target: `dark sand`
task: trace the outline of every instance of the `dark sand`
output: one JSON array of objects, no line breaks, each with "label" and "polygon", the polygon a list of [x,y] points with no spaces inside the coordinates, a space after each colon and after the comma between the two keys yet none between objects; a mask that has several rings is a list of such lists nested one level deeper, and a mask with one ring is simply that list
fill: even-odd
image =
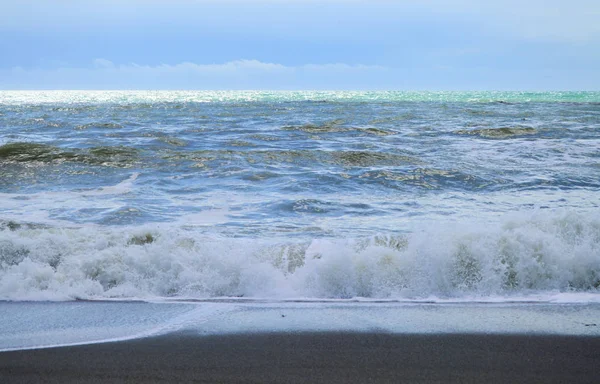
[{"label": "dark sand", "polygon": [[0,353],[0,383],[98,383],[125,382],[138,383],[161,382],[290,383],[303,382],[342,383],[350,382],[441,383],[600,383],[600,337],[589,337],[509,335],[406,335],[374,333],[287,333],[215,336],[200,336],[189,334],[179,334],[122,342]]}]

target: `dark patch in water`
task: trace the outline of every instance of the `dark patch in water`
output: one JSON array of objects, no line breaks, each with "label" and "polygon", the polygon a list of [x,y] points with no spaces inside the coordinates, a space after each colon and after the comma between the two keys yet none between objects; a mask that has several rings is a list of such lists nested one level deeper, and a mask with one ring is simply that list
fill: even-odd
[{"label": "dark patch in water", "polygon": [[134,236],[128,241],[128,245],[143,245],[152,243],[156,240],[154,236],[153,235],[148,233],[148,234]]},{"label": "dark patch in water", "polygon": [[478,136],[486,138],[496,138],[500,139],[514,137],[516,136],[533,135],[537,133],[537,130],[531,127],[504,127],[500,128],[491,128],[468,130],[461,130],[455,131],[456,134],[463,135],[471,135]]},{"label": "dark patch in water", "polygon": [[4,159],[9,161],[22,162],[29,162],[33,161],[46,162],[62,159],[62,160],[73,159],[78,156],[72,152],[61,152],[58,148],[43,144],[20,142],[11,143],[0,146],[0,159]]},{"label": "dark patch in water", "polygon": [[305,132],[310,133],[317,133],[338,132],[343,131],[348,129],[340,126],[344,122],[338,119],[332,121],[326,122],[319,125],[315,124],[307,124],[300,126],[285,126],[281,128],[284,130],[296,130]]},{"label": "dark patch in water", "polygon": [[174,137],[159,137],[158,140],[164,143],[177,147],[183,147],[188,145],[187,141]]},{"label": "dark patch in water", "polygon": [[122,167],[127,167],[137,160],[137,149],[126,147],[96,147],[88,149],[81,149],[65,150],[51,145],[25,142],[16,142],[0,146],[0,159],[9,162],[22,163],[37,162],[47,164],[65,162],[76,162],[94,165],[98,165]]},{"label": "dark patch in water", "polygon": [[471,115],[484,116],[491,116],[495,114],[494,112],[486,110],[480,109],[466,109],[465,112]]},{"label": "dark patch in water", "polygon": [[6,221],[0,221],[0,231],[2,230],[6,230],[15,231],[23,229],[43,229],[48,228],[47,226],[39,224],[25,223],[20,223],[10,220]]},{"label": "dark patch in water", "polygon": [[136,149],[122,146],[118,147],[111,147],[106,146],[102,147],[97,147],[89,149],[89,154],[92,156],[88,156],[85,162],[92,164],[96,164],[110,166],[127,167],[133,164],[137,159],[138,152]]},{"label": "dark patch in water", "polygon": [[262,172],[254,173],[248,176],[244,176],[243,179],[249,181],[258,182],[273,178],[276,178],[280,176],[279,174],[272,172],[264,171],[266,172]]},{"label": "dark patch in water", "polygon": [[403,166],[407,164],[419,164],[418,160],[410,156],[399,154],[383,152],[359,151],[331,151],[297,150],[244,151],[240,150],[203,150],[194,152],[172,151],[165,152],[162,158],[169,161],[175,161],[184,160],[196,162],[200,162],[206,166],[214,167],[219,166],[224,162],[228,164],[232,161],[239,163],[246,162],[252,165],[303,164],[307,166],[316,166],[316,164],[330,164],[347,167],[395,166]]},{"label": "dark patch in water", "polygon": [[88,123],[76,126],[75,129],[80,130],[85,130],[91,128],[112,129],[117,129],[122,128],[124,127],[120,124],[111,122],[104,123],[98,122],[91,122],[93,123]]},{"label": "dark patch in water", "polygon": [[452,186],[459,189],[470,188],[475,188],[480,189],[494,184],[494,181],[482,179],[474,175],[469,174],[456,170],[448,170],[429,168],[418,168],[410,170],[379,170],[366,172],[360,175],[359,179],[371,180],[386,183],[397,183],[400,185],[410,185],[422,188],[429,189],[448,188]]},{"label": "dark patch in water", "polygon": [[228,143],[230,146],[237,147],[252,147],[256,146],[256,145],[247,141],[241,140],[233,140]]},{"label": "dark patch in water", "polygon": [[369,134],[380,136],[386,136],[396,134],[393,132],[381,129],[375,128],[365,128],[367,129],[363,129],[362,131]]},{"label": "dark patch in water", "polygon": [[30,252],[28,249],[22,246],[18,246],[9,241],[0,241],[0,269],[6,268],[8,266],[18,265],[20,263],[27,257],[29,256]]},{"label": "dark patch in water", "polygon": [[352,167],[363,167],[381,165],[387,165],[391,166],[396,165],[404,165],[408,163],[413,163],[415,160],[407,156],[385,153],[380,152],[358,151],[338,151],[330,153],[334,163]]},{"label": "dark patch in water", "polygon": [[269,135],[259,134],[254,134],[249,136],[250,139],[264,141],[270,142],[271,141],[278,141],[282,140],[278,137]]},{"label": "dark patch in water", "polygon": [[308,124],[300,126],[286,126],[281,128],[282,130],[293,131],[298,131],[315,134],[318,133],[327,133],[352,132],[352,131],[362,133],[379,136],[392,135],[396,133],[390,131],[373,127],[366,128],[358,127],[346,127],[341,125],[345,122],[338,119],[318,125],[316,124]]}]

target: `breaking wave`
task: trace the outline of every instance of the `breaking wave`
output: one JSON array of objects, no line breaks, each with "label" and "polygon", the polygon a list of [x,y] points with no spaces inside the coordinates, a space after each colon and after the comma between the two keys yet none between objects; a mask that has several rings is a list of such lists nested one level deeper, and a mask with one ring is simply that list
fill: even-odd
[{"label": "breaking wave", "polygon": [[117,228],[95,226],[62,228],[4,221],[0,226],[0,300],[55,300],[129,298],[213,298],[217,297],[343,299],[348,298],[407,299],[485,297],[499,296],[506,297],[556,292],[577,292],[600,293],[600,221],[597,217],[573,212],[549,213],[538,211],[532,215],[507,218],[502,223],[486,227],[463,224],[429,226],[405,235],[379,235],[366,238],[346,239],[325,238],[298,240],[272,240],[207,236],[194,228],[173,225]]}]

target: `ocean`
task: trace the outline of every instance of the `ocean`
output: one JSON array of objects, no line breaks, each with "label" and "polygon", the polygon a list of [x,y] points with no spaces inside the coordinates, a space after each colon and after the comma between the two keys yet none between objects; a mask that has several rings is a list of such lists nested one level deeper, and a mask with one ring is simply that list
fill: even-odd
[{"label": "ocean", "polygon": [[600,92],[350,92],[0,91],[0,351],[117,341],[186,331],[198,335],[228,335],[246,333],[334,332],[404,334],[544,334],[598,336],[600,307]]},{"label": "ocean", "polygon": [[0,91],[0,299],[9,301],[136,300],[382,300],[410,302],[600,301],[600,92],[396,92],[128,91]]}]

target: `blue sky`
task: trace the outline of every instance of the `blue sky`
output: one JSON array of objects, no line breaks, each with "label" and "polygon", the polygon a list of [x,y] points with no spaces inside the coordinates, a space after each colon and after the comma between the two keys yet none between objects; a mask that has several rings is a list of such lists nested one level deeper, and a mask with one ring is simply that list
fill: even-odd
[{"label": "blue sky", "polygon": [[596,0],[395,0],[120,0],[87,1],[75,0],[0,0],[0,89],[387,89],[410,90],[600,90],[600,2]]}]

